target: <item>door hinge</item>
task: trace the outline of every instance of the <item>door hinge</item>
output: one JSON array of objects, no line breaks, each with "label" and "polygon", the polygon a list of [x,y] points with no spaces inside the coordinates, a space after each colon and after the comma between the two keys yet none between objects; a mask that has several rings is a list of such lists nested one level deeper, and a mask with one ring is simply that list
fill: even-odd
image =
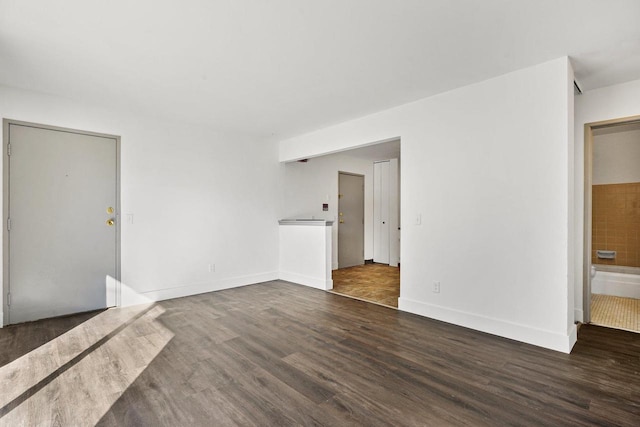
[{"label": "door hinge", "polygon": [[10,156],[11,156],[11,144],[9,144],[11,143],[7,144],[7,155]]},{"label": "door hinge", "polygon": [[7,306],[10,306],[11,304],[11,293],[8,293],[7,296]]},{"label": "door hinge", "polygon": [[7,230],[10,231],[11,229],[11,220],[9,217],[7,220]]}]

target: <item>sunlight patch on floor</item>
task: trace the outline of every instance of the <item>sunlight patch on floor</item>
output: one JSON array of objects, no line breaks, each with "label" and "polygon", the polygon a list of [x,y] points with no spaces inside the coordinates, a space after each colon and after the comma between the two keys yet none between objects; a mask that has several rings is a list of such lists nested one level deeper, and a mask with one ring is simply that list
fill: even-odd
[{"label": "sunlight patch on floor", "polygon": [[[133,307],[110,309],[90,319],[71,330],[8,364],[0,369],[0,425],[23,425],[27,419],[27,425],[95,425],[173,337],[173,333],[156,320],[166,310],[156,305],[144,305]],[[75,402],[84,402],[80,406]]]}]

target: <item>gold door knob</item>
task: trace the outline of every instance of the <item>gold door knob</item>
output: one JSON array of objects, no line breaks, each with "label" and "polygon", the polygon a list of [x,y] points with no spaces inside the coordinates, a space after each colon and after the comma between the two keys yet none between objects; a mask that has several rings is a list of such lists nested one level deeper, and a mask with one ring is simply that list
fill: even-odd
[{"label": "gold door knob", "polygon": [[112,219],[110,219],[106,221],[106,224],[109,226],[113,226],[115,223],[116,222]]},{"label": "gold door knob", "polygon": [[344,223],[344,221],[345,220],[341,219],[340,218],[339,223],[343,224],[341,223]]}]

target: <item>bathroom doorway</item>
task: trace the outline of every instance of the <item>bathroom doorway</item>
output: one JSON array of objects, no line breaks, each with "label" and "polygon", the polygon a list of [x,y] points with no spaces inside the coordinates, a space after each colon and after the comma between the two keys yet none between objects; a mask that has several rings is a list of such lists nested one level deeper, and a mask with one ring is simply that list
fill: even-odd
[{"label": "bathroom doorway", "polygon": [[634,118],[625,120],[586,124],[585,130],[585,321],[602,326],[640,332],[640,119]]}]

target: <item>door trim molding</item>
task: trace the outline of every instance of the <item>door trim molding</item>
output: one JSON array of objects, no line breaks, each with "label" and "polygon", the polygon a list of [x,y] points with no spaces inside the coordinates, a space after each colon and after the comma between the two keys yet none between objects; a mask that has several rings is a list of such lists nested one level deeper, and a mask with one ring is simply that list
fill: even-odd
[{"label": "door trim molding", "polygon": [[593,130],[608,127],[630,124],[636,122],[640,122],[640,115],[587,123],[584,124],[584,204],[583,223],[584,223],[583,236],[583,323],[590,323],[591,317],[591,261],[592,239],[592,187],[593,165]]},{"label": "door trim molding", "polygon": [[360,177],[365,177],[365,175],[363,174],[348,172],[343,171],[339,170],[338,173],[341,174],[353,176]]},{"label": "door trim molding", "polygon": [[116,297],[115,306],[121,306],[121,222],[122,218],[121,211],[121,178],[120,160],[121,154],[121,136],[107,134],[28,122],[3,118],[3,173],[3,209],[2,248],[3,252],[2,269],[3,284],[2,289],[2,311],[0,327],[9,324],[9,313],[7,296],[10,291],[9,252],[9,235],[7,228],[9,213],[9,165],[8,146],[10,139],[10,125],[14,125],[78,134],[115,140],[116,144],[116,205],[115,209],[116,217]]}]

